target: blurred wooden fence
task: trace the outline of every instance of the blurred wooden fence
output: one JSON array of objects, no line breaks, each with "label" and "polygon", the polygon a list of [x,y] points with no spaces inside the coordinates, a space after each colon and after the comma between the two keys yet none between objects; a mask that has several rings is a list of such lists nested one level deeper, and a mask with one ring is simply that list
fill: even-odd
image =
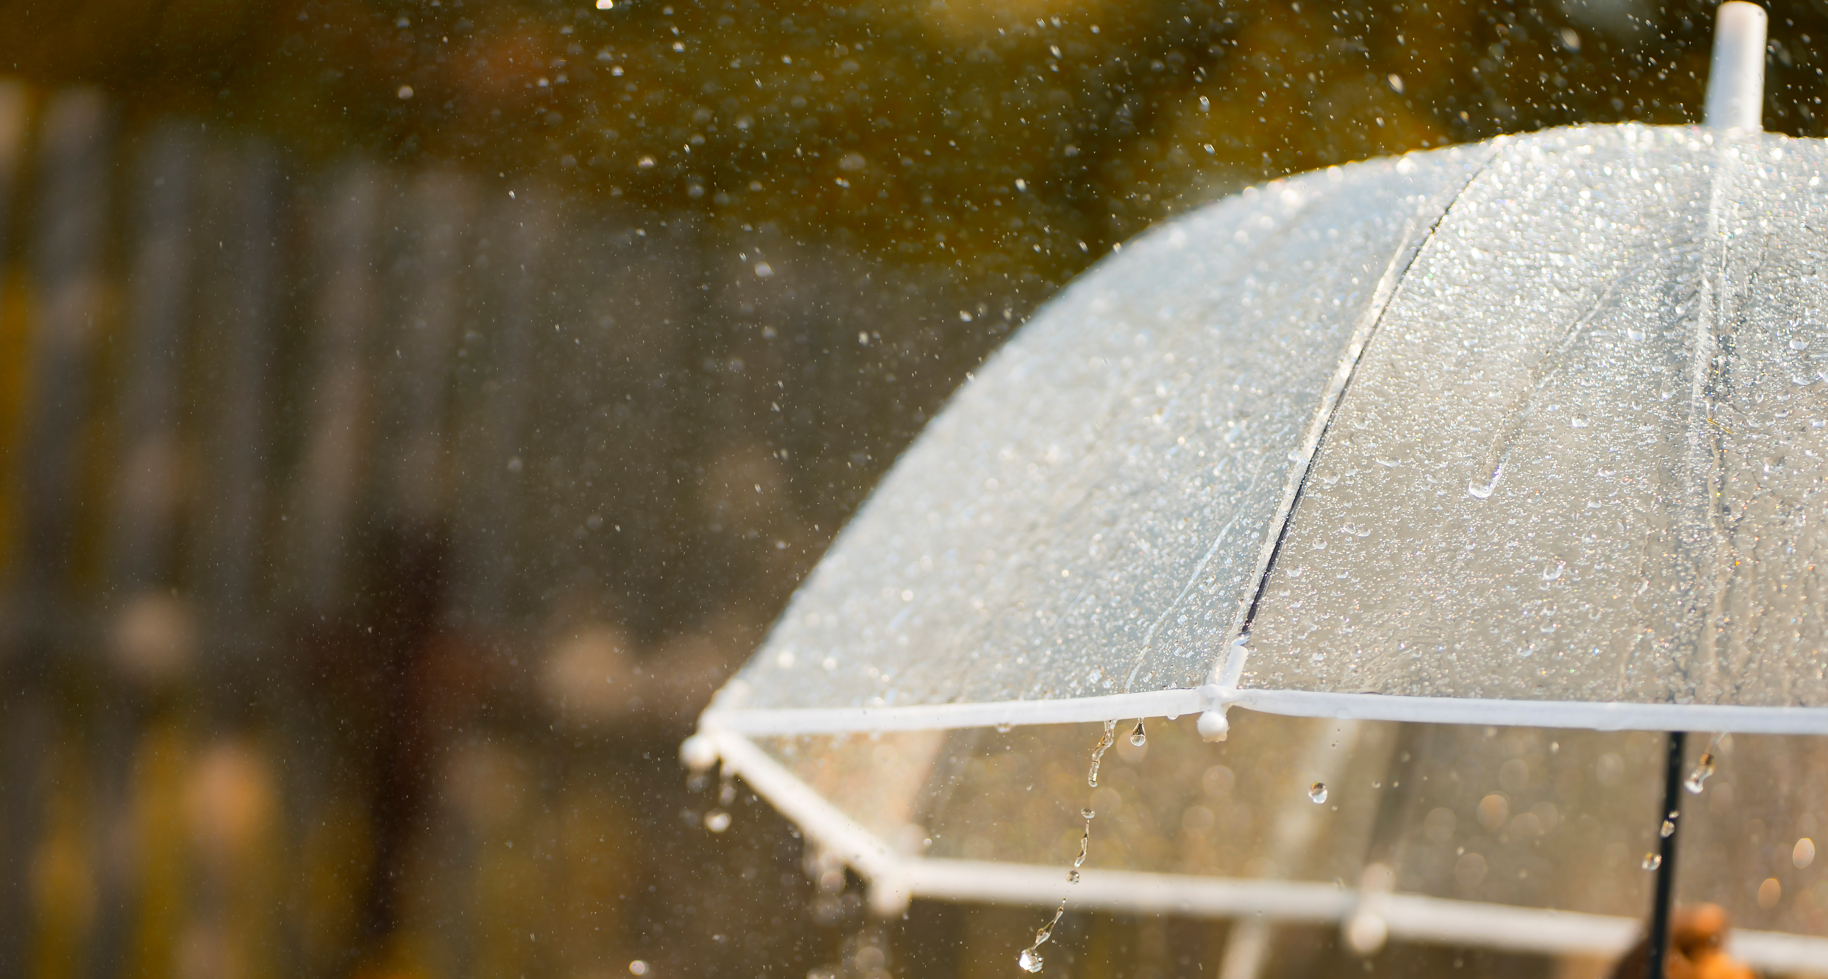
[{"label": "blurred wooden fence", "polygon": [[564,198],[537,183],[350,159],[304,167],[256,139],[188,120],[127,118],[98,93],[0,87],[0,747],[0,975],[37,977],[430,975],[511,977],[618,973],[637,957],[700,975],[817,960],[797,856],[783,827],[710,837],[671,753],[715,683],[740,660],[877,471],[990,341],[1012,310],[953,302],[943,284],[913,282],[830,245],[795,244],[773,229]]}]

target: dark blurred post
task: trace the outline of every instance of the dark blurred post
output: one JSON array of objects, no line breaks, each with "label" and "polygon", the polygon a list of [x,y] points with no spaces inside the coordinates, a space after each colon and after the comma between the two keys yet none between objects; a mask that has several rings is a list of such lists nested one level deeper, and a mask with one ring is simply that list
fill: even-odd
[{"label": "dark blurred post", "polygon": [[[307,841],[334,813],[334,801],[344,794],[342,785],[350,706],[344,678],[357,647],[349,618],[355,588],[350,584],[356,513],[366,476],[365,458],[372,436],[373,403],[370,352],[378,319],[378,288],[374,271],[383,181],[372,165],[354,160],[331,174],[319,192],[302,196],[300,204],[311,230],[308,240],[312,270],[302,391],[302,446],[290,483],[280,543],[285,555],[281,570],[299,666],[288,673],[301,681],[297,694],[278,708],[294,732],[285,778],[293,823]],[[307,937],[297,975],[322,977],[338,974],[348,966],[341,953],[350,936],[338,931]],[[345,869],[365,865],[366,853],[339,854]],[[301,934],[313,923],[307,912],[295,921]]]},{"label": "dark blurred post", "polygon": [[294,499],[290,511],[290,581],[306,632],[329,631],[345,597],[352,524],[364,473],[363,456],[370,435],[371,397],[366,350],[377,319],[373,266],[382,181],[368,164],[350,163],[330,183],[319,210],[312,246],[319,273],[311,328],[314,361],[307,383],[306,440],[298,471],[293,476]]},{"label": "dark blurred post", "polygon": [[112,111],[98,92],[74,89],[53,95],[45,107],[40,142],[33,276],[36,304],[30,357],[34,391],[20,463],[25,528],[17,612],[24,634],[7,662],[11,700],[5,710],[8,779],[4,840],[0,842],[0,969],[23,967],[34,916],[28,895],[29,870],[45,802],[43,761],[54,724],[45,681],[63,632],[69,627],[70,581],[83,445],[80,436],[89,405],[92,350],[102,298],[102,256],[107,229],[113,121]]},{"label": "dark blurred post", "polygon": [[374,751],[374,785],[371,796],[375,826],[375,860],[364,909],[364,940],[370,961],[388,954],[400,924],[403,888],[411,881],[410,862],[416,827],[422,821],[433,756],[442,732],[436,731],[439,633],[443,610],[450,466],[446,422],[452,384],[456,322],[464,299],[469,247],[468,230],[475,207],[474,187],[455,174],[432,172],[417,177],[407,195],[403,226],[407,239],[394,286],[405,299],[392,340],[385,426],[389,451],[382,459],[379,539],[375,571],[380,588],[375,653],[380,657],[382,710]]},{"label": "dark blurred post", "polygon": [[539,288],[543,244],[552,222],[550,204],[545,194],[524,192],[516,198],[504,198],[486,210],[489,240],[488,265],[478,276],[489,292],[490,325],[473,356],[480,355],[480,393],[462,458],[469,464],[457,474],[460,503],[454,516],[452,614],[460,623],[493,637],[505,626],[511,605],[516,539],[516,508],[526,450],[525,441],[531,391],[536,383],[533,367],[534,331],[542,297]]},{"label": "dark blurred post", "polygon": [[137,738],[147,714],[147,695],[170,683],[189,664],[191,636],[189,609],[172,590],[172,557],[178,498],[179,409],[193,285],[196,143],[188,125],[168,122],[153,132],[131,185],[138,213],[130,245],[126,350],[115,414],[120,435],[107,544],[106,605],[111,616],[110,655],[97,724],[97,915],[90,974],[100,979],[119,975],[137,900],[133,866],[131,784]]},{"label": "dark blurred post", "polygon": [[278,292],[281,172],[272,148],[260,143],[234,143],[217,157],[214,168],[223,176],[214,209],[219,244],[215,272],[221,287],[213,291],[201,374],[205,399],[201,435],[202,460],[209,490],[200,501],[196,552],[199,601],[207,619],[212,673],[223,695],[241,702],[221,705],[230,717],[245,716],[253,696],[262,637],[255,616],[261,572],[261,536],[270,437],[268,426]]},{"label": "dark blurred post", "polygon": [[[200,755],[192,778],[218,792],[231,785],[243,798],[254,798],[261,784],[259,733],[281,694],[270,671],[269,629],[259,614],[268,462],[278,292],[282,172],[273,149],[258,141],[229,140],[213,148],[205,161],[206,279],[210,287],[202,307],[194,400],[201,490],[195,497],[190,559],[203,640],[199,696],[212,742]],[[270,940],[276,894],[262,889],[258,881],[273,878],[253,848],[266,826],[204,817],[192,828],[199,838],[192,889],[195,920],[191,954],[203,963],[204,977],[232,975],[231,962],[257,960],[276,951]]]},{"label": "dark blurred post", "polygon": [[7,254],[9,245],[7,234],[19,189],[20,167],[25,149],[28,118],[28,98],[24,85],[14,81],[0,81],[0,259]]}]

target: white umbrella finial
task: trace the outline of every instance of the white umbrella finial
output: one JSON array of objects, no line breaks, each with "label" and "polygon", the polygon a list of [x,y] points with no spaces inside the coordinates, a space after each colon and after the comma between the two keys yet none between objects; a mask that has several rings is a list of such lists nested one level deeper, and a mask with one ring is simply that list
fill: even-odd
[{"label": "white umbrella finial", "polygon": [[1730,0],[1719,7],[1705,106],[1705,125],[1711,129],[1761,130],[1766,38],[1768,15],[1762,6],[1742,0]]}]

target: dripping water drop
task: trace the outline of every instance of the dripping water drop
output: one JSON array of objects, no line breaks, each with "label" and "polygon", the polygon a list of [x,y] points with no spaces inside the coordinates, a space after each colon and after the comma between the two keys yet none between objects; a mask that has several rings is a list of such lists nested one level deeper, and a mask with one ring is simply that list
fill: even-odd
[{"label": "dripping water drop", "polygon": [[1130,736],[1130,742],[1133,746],[1142,747],[1146,745],[1147,737],[1143,721],[1139,719],[1135,727]]},{"label": "dripping water drop", "polygon": [[1088,773],[1088,786],[1096,788],[1098,784],[1098,774],[1102,758],[1114,742],[1114,735],[1115,721],[1105,721],[1103,736],[1094,749]]},{"label": "dripping water drop", "polygon": [[1308,796],[1313,803],[1320,804],[1326,802],[1328,795],[1328,790],[1326,786],[1323,782],[1315,782],[1310,787],[1308,791]]},{"label": "dripping water drop", "polygon": [[1067,903],[1063,899],[1051,920],[1037,931],[1034,943],[1018,955],[1018,964],[1023,970],[1032,973],[1042,971],[1043,961],[1038,951],[1040,946],[1048,941],[1054,928],[1062,918]]},{"label": "dripping water drop", "polygon": [[1692,794],[1699,794],[1703,791],[1705,782],[1715,771],[1715,762],[1712,745],[1708,750],[1704,751],[1696,765],[1685,781],[1685,788]]}]

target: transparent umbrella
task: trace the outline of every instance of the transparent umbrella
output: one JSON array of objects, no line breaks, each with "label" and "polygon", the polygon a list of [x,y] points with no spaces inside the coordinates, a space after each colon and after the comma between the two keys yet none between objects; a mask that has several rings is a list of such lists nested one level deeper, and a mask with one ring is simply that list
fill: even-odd
[{"label": "transparent umbrella", "polygon": [[[892,911],[913,896],[1055,903],[1343,924],[1354,948],[1375,949],[1389,936],[1550,952],[1614,953],[1630,942],[1645,907],[1667,910],[1674,885],[1740,913],[1739,955],[1773,969],[1828,960],[1828,922],[1799,878],[1789,904],[1768,899],[1778,860],[1801,872],[1828,790],[1814,735],[1828,733],[1828,534],[1821,519],[1828,449],[1827,145],[1759,132],[1764,12],[1750,4],[1724,4],[1705,127],[1584,126],[1334,168],[1254,189],[1151,231],[1069,287],[971,380],[900,461],[801,589],[752,661],[718,694],[684,753],[694,767],[722,761],[868,880],[877,910]],[[1663,732],[1727,732],[1708,752],[1745,774],[1690,813],[1682,878],[1661,824],[1702,747]],[[1087,806],[1084,722],[1121,754]],[[1227,968],[1249,975],[1256,926],[1234,934]],[[1075,883],[1058,866],[1088,832],[1095,845]],[[1743,888],[1751,863],[1774,868]]]}]

